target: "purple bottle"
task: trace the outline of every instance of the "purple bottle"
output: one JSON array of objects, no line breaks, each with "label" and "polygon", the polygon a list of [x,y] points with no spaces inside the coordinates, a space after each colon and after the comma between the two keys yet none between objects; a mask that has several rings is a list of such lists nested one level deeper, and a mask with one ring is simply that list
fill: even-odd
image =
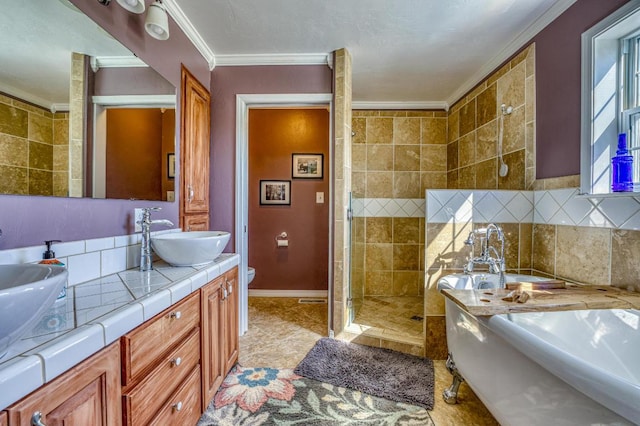
[{"label": "purple bottle", "polygon": [[612,158],[612,192],[633,192],[633,157],[629,153],[627,146],[626,133],[620,133],[618,139],[618,148],[616,153],[617,155]]}]

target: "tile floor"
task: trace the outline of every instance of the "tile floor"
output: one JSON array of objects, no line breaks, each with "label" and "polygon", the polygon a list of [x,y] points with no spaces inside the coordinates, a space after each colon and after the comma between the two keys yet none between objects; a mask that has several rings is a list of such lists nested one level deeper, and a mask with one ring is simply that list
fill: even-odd
[{"label": "tile floor", "polygon": [[[246,366],[257,367],[264,366],[282,368],[294,368],[304,357],[318,339],[327,335],[327,304],[299,304],[298,299],[284,298],[258,298],[250,297],[249,302],[249,331],[240,337],[240,349],[239,364]],[[459,394],[459,405],[447,405],[441,398],[442,390],[450,385],[451,380],[443,360],[434,360],[435,376],[435,401],[434,410],[429,413],[437,426],[470,425],[499,425],[466,384],[462,385]]]}]

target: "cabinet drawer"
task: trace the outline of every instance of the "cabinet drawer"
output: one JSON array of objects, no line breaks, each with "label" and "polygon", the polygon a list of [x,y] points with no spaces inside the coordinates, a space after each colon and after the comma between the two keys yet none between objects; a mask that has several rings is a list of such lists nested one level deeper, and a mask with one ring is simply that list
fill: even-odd
[{"label": "cabinet drawer", "polygon": [[195,425],[198,421],[201,415],[201,404],[200,367],[198,364],[179,388],[170,398],[156,416],[150,423],[150,425]]},{"label": "cabinet drawer", "polygon": [[171,348],[194,328],[199,326],[200,316],[200,307],[199,292],[195,292],[184,300],[166,310],[125,336],[121,337],[122,349],[122,386],[128,386],[155,366],[160,356]]},{"label": "cabinet drawer", "polygon": [[199,328],[195,328],[185,341],[164,357],[156,368],[130,392],[123,397],[125,424],[130,425],[139,425],[146,424],[150,418],[154,416],[163,403],[178,387],[200,360],[200,337]]}]

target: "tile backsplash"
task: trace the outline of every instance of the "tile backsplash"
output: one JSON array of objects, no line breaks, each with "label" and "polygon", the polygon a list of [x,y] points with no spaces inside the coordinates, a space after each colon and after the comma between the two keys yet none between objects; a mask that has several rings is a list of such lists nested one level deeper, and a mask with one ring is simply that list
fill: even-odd
[{"label": "tile backsplash", "polygon": [[[52,250],[56,253],[56,258],[65,264],[69,272],[68,285],[71,286],[94,279],[113,274],[139,266],[140,262],[141,233],[128,235],[68,242],[54,243]],[[0,251],[0,264],[35,263],[40,261],[46,248],[44,243],[40,246],[35,246],[4,250]],[[152,235],[170,232],[179,232],[179,229],[152,232]]]}]

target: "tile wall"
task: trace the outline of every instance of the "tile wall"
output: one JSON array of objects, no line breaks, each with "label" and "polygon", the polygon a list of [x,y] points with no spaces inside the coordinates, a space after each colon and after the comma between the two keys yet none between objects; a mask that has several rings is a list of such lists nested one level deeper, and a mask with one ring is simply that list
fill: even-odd
[{"label": "tile wall", "polygon": [[84,192],[83,189],[83,151],[85,135],[85,92],[85,70],[87,66],[88,57],[82,54],[73,52],[71,60],[70,99],[69,138],[69,176],[68,189],[70,197],[82,197]]},{"label": "tile wall", "polygon": [[352,126],[354,134],[352,148],[353,209],[355,218],[352,233],[352,293],[356,310],[363,296],[421,296],[423,292],[424,214],[424,190],[432,188],[446,188],[446,151],[447,117],[445,111],[409,111],[357,110],[353,112]]},{"label": "tile wall", "polygon": [[24,195],[67,195],[66,190],[60,193],[58,174],[65,175],[67,166],[65,160],[68,156],[68,113],[55,113],[0,94],[0,177],[0,193]]},{"label": "tile wall", "polygon": [[339,334],[346,323],[347,315],[347,296],[346,291],[349,285],[349,271],[351,270],[349,250],[350,233],[349,224],[346,215],[352,184],[352,162],[351,147],[352,143],[351,116],[352,100],[351,77],[352,73],[351,64],[351,56],[347,49],[340,49],[334,53],[334,109],[335,113],[334,128],[335,145],[334,150],[334,168],[335,172],[334,181],[335,188],[334,195],[334,209],[333,214],[334,222],[333,295],[334,305],[332,322],[334,333]]},{"label": "tile wall", "polygon": [[[448,118],[447,170],[447,187],[466,189],[530,189],[535,179],[535,45],[532,44],[490,76],[450,108]],[[504,116],[503,157],[505,162],[509,167],[509,173],[504,177],[499,177],[498,143],[499,129],[502,104],[513,107],[513,113]]]}]

